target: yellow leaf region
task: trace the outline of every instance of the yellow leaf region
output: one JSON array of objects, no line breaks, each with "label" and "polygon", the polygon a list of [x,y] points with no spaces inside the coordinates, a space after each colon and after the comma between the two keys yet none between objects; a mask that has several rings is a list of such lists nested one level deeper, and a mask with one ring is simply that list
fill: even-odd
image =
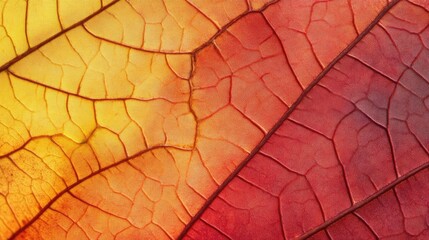
[{"label": "yellow leaf region", "polygon": [[[288,108],[301,91],[298,83],[291,80],[289,93],[276,93],[275,86],[280,75],[292,75],[290,69],[283,68],[273,75],[267,74],[273,62],[285,65],[277,40],[271,30],[261,33],[259,38],[248,36],[240,29],[255,23],[264,25],[260,12],[272,3],[268,1],[204,0],[109,0],[0,0],[0,180],[0,239],[162,239],[177,238],[186,225],[216,189],[252,150],[272,126],[281,113]],[[228,44],[233,38],[242,51],[252,55],[252,62],[244,63],[228,55],[232,49]],[[259,99],[243,95],[243,88],[260,89]],[[256,117],[255,110],[262,106],[267,115],[263,117]]]}]

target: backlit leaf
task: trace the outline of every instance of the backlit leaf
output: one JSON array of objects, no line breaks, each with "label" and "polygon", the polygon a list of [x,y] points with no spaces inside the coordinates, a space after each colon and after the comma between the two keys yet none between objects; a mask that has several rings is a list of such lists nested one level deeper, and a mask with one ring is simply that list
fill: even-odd
[{"label": "backlit leaf", "polygon": [[292,239],[299,238],[328,239],[429,238],[428,209],[429,123],[429,3],[425,1],[343,0],[324,1],[258,0],[157,0],[71,1],[1,0],[0,34],[0,239]]}]

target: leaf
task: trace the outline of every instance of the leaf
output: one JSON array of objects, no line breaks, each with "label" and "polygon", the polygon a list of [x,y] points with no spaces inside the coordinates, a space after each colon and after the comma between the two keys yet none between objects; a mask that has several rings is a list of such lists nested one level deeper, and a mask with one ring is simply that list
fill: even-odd
[{"label": "leaf", "polygon": [[[423,196],[427,187],[428,130],[425,123],[428,118],[427,103],[429,73],[425,67],[428,57],[427,27],[429,18],[424,2],[344,1],[202,1],[198,0],[154,1],[24,1],[2,1],[3,29],[0,82],[0,238],[21,239],[148,239],[193,238],[274,239],[304,237],[343,239],[350,231],[360,238],[397,236],[425,238],[428,199]],[[15,26],[10,24],[13,6],[20,10]],[[394,219],[391,224],[384,223],[385,219]]]}]

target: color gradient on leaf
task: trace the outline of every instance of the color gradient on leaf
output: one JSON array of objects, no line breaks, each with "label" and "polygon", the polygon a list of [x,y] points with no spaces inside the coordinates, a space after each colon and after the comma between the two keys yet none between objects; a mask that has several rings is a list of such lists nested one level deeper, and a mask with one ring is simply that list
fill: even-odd
[{"label": "color gradient on leaf", "polygon": [[[397,236],[423,238],[427,235],[425,185],[429,141],[427,99],[428,93],[428,4],[423,1],[346,1],[186,0],[68,1],[29,1],[5,0],[0,3],[2,16],[0,27],[0,238],[23,239],[224,239],[341,238],[351,232],[362,238]],[[394,219],[388,225],[383,218]]]}]

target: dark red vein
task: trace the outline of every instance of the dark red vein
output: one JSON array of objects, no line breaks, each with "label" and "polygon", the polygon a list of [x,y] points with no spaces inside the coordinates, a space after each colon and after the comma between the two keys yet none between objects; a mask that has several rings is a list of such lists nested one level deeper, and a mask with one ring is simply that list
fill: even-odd
[{"label": "dark red vein", "polygon": [[[113,0],[112,2],[102,7],[90,15],[83,19],[66,28],[62,30],[38,44],[30,48],[23,53],[12,59],[0,67],[0,72],[1,72],[7,69],[12,65],[20,60],[24,58],[38,49],[67,32],[83,24],[102,12],[104,11],[118,2],[120,1],[118,0]],[[26,17],[27,19],[27,14]]]},{"label": "dark red vein", "polygon": [[318,232],[327,228],[331,225],[338,221],[345,216],[364,206],[365,205],[393,188],[402,182],[413,176],[419,172],[429,167],[429,162],[416,168],[404,175],[398,178],[394,181],[385,186],[375,193],[367,198],[361,201],[349,208],[341,212],[334,217],[326,221],[322,224],[318,226],[307,232],[299,237],[299,239],[306,239],[310,237]]},{"label": "dark red vein", "polygon": [[205,211],[222,191],[238,174],[247,164],[261,149],[269,139],[280,127],[283,123],[292,113],[296,108],[303,100],[306,96],[318,83],[333,67],[337,63],[361,41],[363,37],[365,37],[380,20],[391,8],[399,2],[399,0],[394,0],[386,6],[368,26],[365,30],[360,33],[334,60],[330,62],[327,66],[311,83],[302,93],[298,98],[292,105],[282,116],[265,136],[245,159],[241,163],[225,180],[207,200],[205,203],[197,213],[185,227],[177,239],[183,239],[187,233],[202,215]]}]

